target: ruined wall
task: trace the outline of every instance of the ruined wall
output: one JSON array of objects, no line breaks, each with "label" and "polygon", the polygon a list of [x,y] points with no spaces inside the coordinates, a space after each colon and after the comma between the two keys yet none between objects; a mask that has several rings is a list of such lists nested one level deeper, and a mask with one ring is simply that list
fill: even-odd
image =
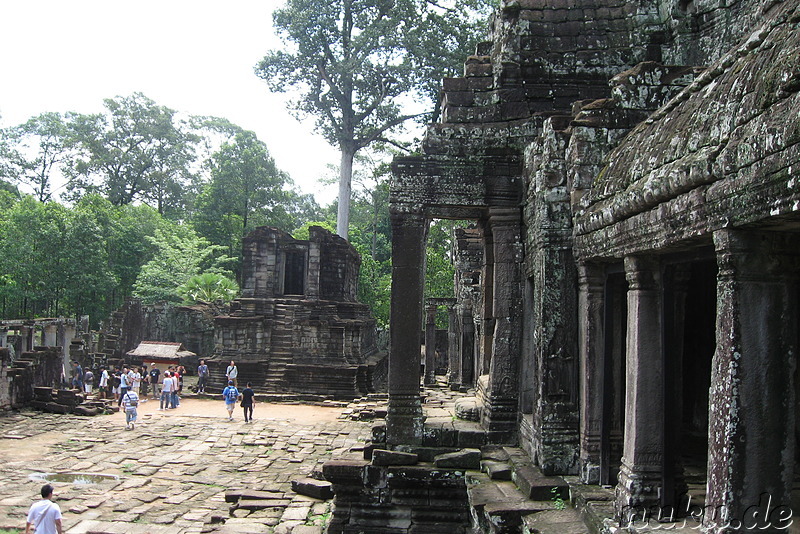
[{"label": "ruined wall", "polygon": [[207,304],[200,304],[189,306],[179,306],[168,304],[143,305],[139,299],[130,299],[119,309],[113,313],[111,318],[103,324],[99,352],[106,352],[111,358],[123,358],[125,353],[135,349],[141,341],[165,341],[182,343],[187,350],[195,353],[201,358],[210,356],[214,351],[214,317],[227,311],[227,305]]},{"label": "ruined wall", "polygon": [[36,350],[22,353],[15,362],[11,362],[8,348],[0,348],[0,412],[12,409],[19,409],[29,404],[34,398],[34,387],[40,386],[53,387],[62,387],[63,362],[60,347],[37,347]]}]

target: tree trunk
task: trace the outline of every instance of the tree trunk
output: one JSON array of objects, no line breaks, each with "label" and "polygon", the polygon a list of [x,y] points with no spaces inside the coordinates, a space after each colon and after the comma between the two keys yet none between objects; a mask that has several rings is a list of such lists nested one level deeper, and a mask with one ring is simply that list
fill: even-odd
[{"label": "tree trunk", "polygon": [[351,194],[351,183],[353,166],[354,152],[351,147],[342,147],[341,152],[340,178],[339,187],[337,222],[337,234],[346,240],[348,239],[349,217]]}]

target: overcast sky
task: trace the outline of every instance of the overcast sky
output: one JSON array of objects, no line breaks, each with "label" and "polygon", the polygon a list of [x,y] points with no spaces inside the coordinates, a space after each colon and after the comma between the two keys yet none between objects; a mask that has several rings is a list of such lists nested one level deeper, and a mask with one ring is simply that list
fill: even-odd
[{"label": "overcast sky", "polygon": [[286,112],[283,95],[271,95],[252,69],[268,49],[280,47],[280,42],[272,33],[271,10],[283,4],[283,0],[139,0],[135,3],[110,0],[1,0],[0,5],[0,127],[18,124],[42,112],[102,112],[102,99],[142,92],[157,103],[187,114],[220,116],[256,133],[265,142],[280,168],[288,172],[304,193],[314,193],[320,203],[327,204],[336,197],[336,186],[321,186],[316,179],[329,173],[327,164],[338,165],[338,152],[313,132],[313,123],[300,124]]}]

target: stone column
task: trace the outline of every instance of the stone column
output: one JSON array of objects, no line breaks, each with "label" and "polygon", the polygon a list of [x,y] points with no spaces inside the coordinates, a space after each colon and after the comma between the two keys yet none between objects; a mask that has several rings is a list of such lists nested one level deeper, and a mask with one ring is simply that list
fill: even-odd
[{"label": "stone column", "polygon": [[426,306],[426,316],[424,341],[425,345],[425,372],[424,383],[427,385],[435,384],[436,352],[436,323],[437,305],[428,303]]},{"label": "stone column", "polygon": [[387,442],[391,445],[406,444],[410,445],[421,444],[422,440],[423,423],[420,394],[420,335],[422,319],[427,221],[422,218],[405,215],[392,215],[392,255],[393,259],[390,322],[390,345],[388,385],[389,397],[387,416]]},{"label": "stone column", "polygon": [[[706,513],[705,520],[708,526],[744,520],[745,524],[737,532],[763,532],[768,520],[774,529],[767,532],[787,532],[778,524],[781,506],[791,516],[789,508],[795,458],[795,374],[798,343],[798,264],[800,260],[800,239],[779,233],[720,230],[713,233],[718,265],[717,291],[716,350],[713,358],[709,407],[709,451],[706,511],[715,510],[716,514]],[[764,506],[769,499],[772,513],[765,518]]]},{"label": "stone column", "polygon": [[7,347],[8,342],[7,341],[8,329],[4,327],[0,329],[0,347]]},{"label": "stone column", "polygon": [[652,257],[634,257],[625,257],[625,269],[629,287],[627,296],[628,316],[626,342],[626,393],[623,455],[616,492],[617,513],[624,519],[630,507],[658,505],[661,491],[664,436],[663,419],[664,406],[663,389],[663,317],[661,293],[662,280],[658,260]]},{"label": "stone column", "polygon": [[458,391],[461,385],[461,360],[460,356],[461,352],[460,343],[460,328],[459,319],[455,305],[448,305],[448,384],[452,390]]},{"label": "stone column", "polygon": [[605,365],[604,307],[605,303],[604,294],[605,273],[602,267],[592,264],[580,264],[578,268],[578,324],[580,371],[580,389],[581,393],[580,406],[580,474],[582,482],[589,484],[598,484],[600,480],[601,448],[601,437],[604,411]]},{"label": "stone column", "polygon": [[461,374],[460,381],[462,386],[473,387],[475,380],[475,375],[474,371],[475,365],[475,323],[471,307],[464,307],[461,311],[461,329],[460,350]]},{"label": "stone column", "polygon": [[58,326],[55,324],[46,324],[42,326],[42,346],[51,347],[58,346],[57,335]]},{"label": "stone column", "polygon": [[516,430],[518,397],[517,381],[522,337],[522,276],[521,217],[518,208],[494,208],[490,210],[489,223],[493,240],[493,272],[492,309],[494,321],[488,389],[485,408],[482,413],[482,426],[488,430],[489,442],[501,443],[513,440]]}]

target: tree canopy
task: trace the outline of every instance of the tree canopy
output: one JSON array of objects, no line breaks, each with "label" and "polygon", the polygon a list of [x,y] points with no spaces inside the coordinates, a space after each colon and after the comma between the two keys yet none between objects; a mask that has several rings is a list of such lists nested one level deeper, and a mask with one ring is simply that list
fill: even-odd
[{"label": "tree canopy", "polygon": [[[489,4],[484,1],[461,2],[451,8],[423,0],[289,0],[284,7],[274,12],[274,27],[286,45],[284,49],[270,51],[256,67],[257,74],[266,81],[270,90],[281,92],[292,90],[298,95],[290,104],[297,115],[315,117],[317,130],[341,152],[337,232],[341,237],[348,238],[353,157],[358,151],[376,142],[394,142],[391,136],[397,128],[411,118],[425,116],[435,102],[433,85],[440,79],[431,72],[446,73],[464,57],[469,49],[467,42],[476,40],[475,24],[481,19],[475,15]],[[402,109],[402,99],[428,104],[418,111],[407,112]]]}]

